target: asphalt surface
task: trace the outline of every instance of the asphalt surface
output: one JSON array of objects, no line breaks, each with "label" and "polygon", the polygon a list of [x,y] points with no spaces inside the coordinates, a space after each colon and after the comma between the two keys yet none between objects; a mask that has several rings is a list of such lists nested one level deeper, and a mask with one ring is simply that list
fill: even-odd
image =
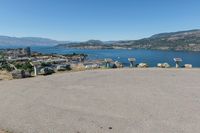
[{"label": "asphalt surface", "polygon": [[118,70],[99,70],[58,74],[27,79],[7,81],[0,81],[0,129],[5,129],[15,133],[200,133],[200,69],[183,69],[179,70],[175,69],[120,69]]}]

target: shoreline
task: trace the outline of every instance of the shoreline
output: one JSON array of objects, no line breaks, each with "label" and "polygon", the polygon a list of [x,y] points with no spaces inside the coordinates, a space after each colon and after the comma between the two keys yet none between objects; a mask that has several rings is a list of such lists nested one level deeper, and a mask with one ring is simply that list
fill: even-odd
[{"label": "shoreline", "polygon": [[199,51],[193,50],[188,50],[190,49],[186,50],[182,50],[170,49],[158,49],[144,48],[128,48],[124,47],[112,48],[95,48],[85,47],[87,48],[83,47],[62,47],[54,46],[51,48],[55,48],[60,49],[58,48],[63,49],[61,48],[65,49],[69,49],[84,50],[142,50],[157,51],[166,51],[171,52],[169,51],[178,52],[192,52],[196,53],[194,52],[200,53],[200,49]]}]

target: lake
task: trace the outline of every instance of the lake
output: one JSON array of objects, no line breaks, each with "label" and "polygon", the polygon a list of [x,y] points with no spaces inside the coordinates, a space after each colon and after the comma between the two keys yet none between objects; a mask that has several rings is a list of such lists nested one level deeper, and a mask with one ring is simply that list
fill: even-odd
[{"label": "lake", "polygon": [[51,53],[66,54],[79,53],[83,53],[88,55],[88,59],[98,59],[111,58],[114,60],[122,62],[125,66],[128,66],[129,65],[128,58],[133,57],[137,59],[136,63],[140,63],[143,62],[148,63],[150,67],[154,67],[158,64],[156,63],[162,63],[166,62],[170,64],[171,66],[175,66],[175,64],[173,60],[174,57],[179,57],[183,59],[182,65],[183,64],[192,64],[194,68],[195,67],[200,67],[200,52],[196,52],[176,51],[171,51],[151,50],[146,50],[142,49],[132,50],[116,50],[112,49],[106,50],[101,50],[81,49],[65,49],[61,48],[45,47],[32,47],[32,50],[35,51],[45,53]]}]

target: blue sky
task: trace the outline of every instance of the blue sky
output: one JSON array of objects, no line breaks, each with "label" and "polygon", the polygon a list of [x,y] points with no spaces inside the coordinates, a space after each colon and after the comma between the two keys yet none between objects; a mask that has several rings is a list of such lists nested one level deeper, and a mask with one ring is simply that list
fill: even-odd
[{"label": "blue sky", "polygon": [[200,0],[0,0],[0,35],[4,35],[22,37],[26,36],[41,37],[45,37],[59,40],[82,41],[90,39],[111,40],[115,40],[138,39],[150,36],[156,33],[176,31],[192,29],[200,29]]}]

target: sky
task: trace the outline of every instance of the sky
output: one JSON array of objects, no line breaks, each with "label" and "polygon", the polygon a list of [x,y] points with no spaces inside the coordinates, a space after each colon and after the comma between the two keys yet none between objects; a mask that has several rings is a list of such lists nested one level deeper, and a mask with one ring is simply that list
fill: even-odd
[{"label": "sky", "polygon": [[91,39],[96,39],[105,41],[112,40],[133,40],[148,37],[154,34],[166,32],[178,31],[196,29],[200,29],[200,0],[0,0],[0,35],[4,35],[18,37],[44,37],[58,40],[73,41],[85,41]]}]

